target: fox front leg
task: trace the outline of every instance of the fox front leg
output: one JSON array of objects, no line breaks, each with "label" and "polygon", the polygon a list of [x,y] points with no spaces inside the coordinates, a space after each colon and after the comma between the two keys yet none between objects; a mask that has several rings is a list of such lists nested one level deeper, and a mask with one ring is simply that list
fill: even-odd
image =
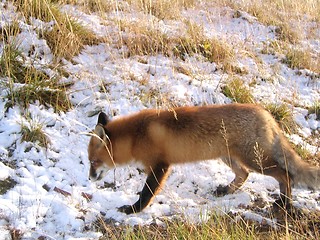
[{"label": "fox front leg", "polygon": [[132,205],[126,205],[119,208],[118,210],[127,214],[137,213],[141,211],[146,207],[147,207],[159,190],[160,190],[161,186],[165,181],[168,175],[169,171],[169,165],[165,163],[159,163],[153,168],[151,168],[151,171],[148,176],[145,184],[141,192],[140,193],[138,201]]}]

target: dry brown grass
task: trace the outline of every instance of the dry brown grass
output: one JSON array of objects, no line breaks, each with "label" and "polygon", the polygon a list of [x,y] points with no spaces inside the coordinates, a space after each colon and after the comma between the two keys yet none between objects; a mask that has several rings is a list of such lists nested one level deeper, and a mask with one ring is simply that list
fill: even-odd
[{"label": "dry brown grass", "polygon": [[80,52],[85,45],[90,45],[99,43],[104,40],[99,38],[91,31],[80,24],[73,18],[67,14],[63,13],[59,10],[59,6],[53,1],[49,0],[28,0],[24,1],[18,0],[14,1],[18,11],[20,11],[27,20],[28,22],[31,18],[35,18],[45,22],[56,21],[52,29],[48,29],[42,33],[42,37],[46,39],[48,44],[56,58],[57,59],[65,58],[69,60]]},{"label": "dry brown grass", "polygon": [[71,4],[79,6],[81,10],[82,10],[87,13],[99,12],[104,13],[111,11],[116,10],[119,5],[115,4],[115,2],[114,1],[96,0],[56,0],[61,4]]},{"label": "dry brown grass", "polygon": [[181,10],[192,7],[196,4],[196,0],[163,0],[159,1],[155,0],[128,0],[129,4],[136,7],[141,10],[147,14],[151,14],[159,19],[176,19],[180,18]]},{"label": "dry brown grass", "polygon": [[[0,57],[0,77],[8,77],[8,81],[3,83],[4,87],[8,88],[6,108],[12,107],[13,105],[17,104],[27,108],[29,104],[37,101],[46,106],[52,106],[57,111],[66,111],[71,108],[71,106],[64,86],[59,84],[59,78],[52,78],[43,71],[31,66],[25,66],[23,63],[23,57],[17,46],[12,43],[6,45]],[[18,82],[19,87],[16,87]]]},{"label": "dry brown grass", "polygon": [[220,40],[216,38],[209,38],[205,36],[204,31],[202,27],[190,22],[186,22],[187,30],[185,36],[182,36],[176,40],[177,42],[174,49],[174,54],[179,57],[183,59],[188,56],[192,56],[196,54],[204,57],[208,61],[217,63],[222,69],[227,71],[231,69],[232,64],[235,54],[232,47],[224,41]]},{"label": "dry brown grass", "polygon": [[28,120],[28,124],[21,124],[21,141],[24,142],[31,142],[37,144],[41,147],[47,148],[50,142],[49,137],[45,133],[43,129],[43,124],[42,124],[39,122],[34,120],[30,117],[26,120]]},{"label": "dry brown grass", "polygon": [[265,108],[272,114],[275,119],[279,124],[283,131],[284,131],[290,134],[295,133],[297,130],[297,125],[294,120],[293,117],[293,113],[292,111],[287,104],[270,104],[272,103],[265,105]]},{"label": "dry brown grass", "polygon": [[270,54],[274,55],[278,54],[279,56],[283,55],[282,63],[286,64],[289,67],[293,69],[307,69],[317,74],[320,74],[320,56],[318,52],[314,52],[312,48],[299,48],[299,45],[295,45],[289,44],[283,41],[275,40],[276,41],[271,41],[265,44],[264,49],[260,53],[266,54]]},{"label": "dry brown grass", "polygon": [[[160,240],[165,239],[199,239],[203,240],[220,239],[231,239],[262,240],[269,239],[273,240],[284,239],[299,239],[303,240],[314,239],[318,239],[320,236],[319,228],[320,224],[319,219],[319,213],[315,212],[305,213],[294,208],[292,215],[284,211],[279,211],[274,214],[272,210],[263,214],[267,217],[262,222],[258,223],[257,221],[248,219],[240,214],[220,214],[212,213],[208,221],[197,224],[181,219],[172,220],[162,219],[165,224],[161,226],[154,224],[143,226],[130,226],[116,225],[113,219],[104,219],[100,217],[94,222],[92,228],[97,231],[101,232],[104,236],[100,240],[111,239],[123,239],[127,240],[150,239]],[[266,219],[274,219],[277,218],[276,228],[267,223]]]},{"label": "dry brown grass", "polygon": [[[276,0],[256,1],[246,0],[240,1],[230,0],[226,0],[223,4],[230,6],[235,10],[240,10],[245,11],[256,17],[262,23],[266,25],[270,25],[277,26],[276,32],[278,35],[279,39],[290,42],[291,43],[295,43],[304,38],[303,32],[306,30],[305,26],[305,21],[313,21],[320,22],[320,1],[316,0],[299,1],[291,0]],[[309,31],[313,31],[311,27]],[[305,34],[312,34],[310,32]]]},{"label": "dry brown grass", "polygon": [[119,43],[119,47],[123,47],[123,43],[127,48],[127,57],[138,55],[151,55],[162,54],[169,57],[173,42],[167,35],[163,33],[159,30],[151,26],[141,24],[133,22],[129,23],[121,22],[121,28],[123,29],[122,38]]},{"label": "dry brown grass", "polygon": [[293,48],[288,48],[286,51],[286,56],[283,62],[287,64],[290,68],[295,69],[307,69],[312,71],[318,74],[320,74],[320,55],[318,54],[314,54],[311,49],[303,49],[305,50],[295,48],[291,47]]},{"label": "dry brown grass", "polygon": [[225,86],[222,89],[223,94],[228,97],[233,101],[237,103],[255,103],[254,97],[251,93],[249,88],[240,78],[236,77],[229,77],[226,82]]},{"label": "dry brown grass", "polygon": [[47,42],[53,53],[58,59],[65,58],[69,60],[74,56],[78,55],[85,45],[90,45],[97,44],[103,40],[98,38],[95,34],[76,22],[71,18],[65,14],[65,17],[60,20],[59,24],[55,24],[52,30],[44,32],[44,38],[46,38]]},{"label": "dry brown grass", "polygon": [[5,24],[2,28],[0,25],[0,39],[5,43],[9,43],[10,36],[11,37],[13,37],[20,33],[21,30],[20,29],[19,22],[16,20],[13,21],[13,22]]},{"label": "dry brown grass", "polygon": [[28,22],[32,19],[30,18],[35,18],[41,20],[45,22],[49,22],[53,20],[57,20],[60,16],[61,14],[58,8],[52,1],[48,0],[16,0],[14,1],[13,1],[18,11],[20,11],[27,21]]}]

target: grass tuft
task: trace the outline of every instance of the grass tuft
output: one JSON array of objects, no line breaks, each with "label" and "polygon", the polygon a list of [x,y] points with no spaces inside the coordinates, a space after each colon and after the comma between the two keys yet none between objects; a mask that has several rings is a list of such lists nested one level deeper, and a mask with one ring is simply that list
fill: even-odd
[{"label": "grass tuft", "polygon": [[284,55],[284,57],[281,62],[285,64],[289,67],[293,69],[307,69],[314,72],[316,74],[320,74],[320,61],[316,54],[309,48],[303,49],[303,50],[296,47],[292,47],[291,45],[284,42],[283,41],[275,40],[276,41],[271,41],[265,44],[264,49],[260,52],[263,54],[269,54],[276,55],[274,54]]},{"label": "grass tuft", "polygon": [[181,14],[181,10],[185,8],[189,8],[195,5],[196,1],[194,0],[163,0],[159,1],[141,0],[138,1],[134,0],[130,0],[128,1],[131,5],[135,5],[145,13],[150,14],[161,20],[166,19],[175,19],[179,18]]},{"label": "grass tuft", "polygon": [[297,126],[293,118],[292,110],[290,109],[289,109],[288,105],[284,104],[267,104],[265,107],[273,116],[275,119],[280,125],[283,130],[288,133],[291,134],[297,131]]},{"label": "grass tuft", "polygon": [[298,33],[298,32],[293,29],[292,26],[289,25],[289,23],[277,23],[277,27],[275,30],[275,32],[279,40],[293,44],[297,43],[300,39],[301,41],[301,37]]},{"label": "grass tuft", "polygon": [[53,4],[51,0],[16,0],[12,2],[14,2],[17,8],[17,10],[21,12],[28,22],[30,22],[31,18],[39,19],[40,20],[46,22],[55,21],[59,18],[61,14],[58,8]]},{"label": "grass tuft", "polygon": [[313,105],[314,106],[312,106],[308,109],[308,113],[311,114],[315,114],[316,116],[316,120],[320,120],[320,101],[315,101]]},{"label": "grass tuft", "polygon": [[19,24],[17,20],[14,21],[6,24],[2,27],[0,25],[0,38],[4,43],[8,43],[10,39],[10,37],[13,37],[20,33],[21,30]]},{"label": "grass tuft", "polygon": [[122,38],[122,42],[127,48],[127,57],[138,55],[151,55],[162,54],[169,57],[171,50],[171,46],[172,40],[169,39],[167,35],[162,33],[158,30],[141,25],[133,24],[129,24],[122,22],[122,26],[124,33]]},{"label": "grass tuft", "polygon": [[0,180],[0,195],[3,195],[4,194],[15,186],[18,183],[15,180],[10,177],[7,178],[3,180]]},{"label": "grass tuft", "polygon": [[222,89],[222,93],[233,101],[237,103],[255,103],[255,102],[254,98],[249,89],[241,79],[237,77],[233,77],[235,78],[230,78],[228,79],[226,84]]},{"label": "grass tuft", "polygon": [[8,77],[8,81],[2,83],[5,87],[9,89],[7,96],[8,101],[6,105],[7,108],[14,106],[15,104],[19,104],[25,108],[31,103],[38,101],[41,104],[48,107],[50,106],[54,108],[56,112],[70,110],[71,105],[64,86],[59,84],[58,78],[52,78],[43,71],[31,66],[23,66],[23,57],[15,44],[7,44],[4,49],[0,58],[0,77]]},{"label": "grass tuft", "polygon": [[44,133],[43,128],[43,124],[40,123],[31,119],[29,119],[27,124],[22,124],[21,129],[21,141],[24,142],[30,142],[35,143],[42,147],[47,148],[50,142],[48,136]]},{"label": "grass tuft", "polygon": [[231,46],[224,42],[215,38],[208,38],[205,36],[203,28],[189,22],[187,24],[187,31],[186,35],[175,37],[170,37],[151,26],[146,26],[133,23],[129,24],[123,21],[119,24],[124,32],[120,46],[121,48],[123,43],[127,48],[127,57],[131,57],[137,55],[154,55],[161,54],[165,56],[174,56],[184,60],[189,56],[196,56],[196,55],[204,57],[206,61],[215,62],[223,70],[227,72],[235,69],[232,63],[235,54]]},{"label": "grass tuft", "polygon": [[14,44],[6,44],[3,49],[2,54],[0,58],[0,76],[3,77],[7,77],[11,78],[15,81],[19,81],[19,79],[23,79],[24,77],[24,68],[21,61],[23,57],[17,46]]},{"label": "grass tuft", "polygon": [[315,72],[316,73],[320,73],[320,60],[316,58],[313,58],[312,53],[311,55],[311,50],[303,50],[292,48],[288,48],[286,52],[286,56],[284,60],[283,59],[283,63],[287,64],[290,68],[295,69],[307,69]]},{"label": "grass tuft", "polygon": [[203,28],[189,22],[187,25],[187,32],[186,36],[177,39],[177,43],[174,49],[174,54],[184,60],[186,56],[192,56],[196,54],[203,56],[206,60],[210,62],[214,62],[222,66],[220,67],[226,71],[231,70],[231,63],[233,59],[235,54],[231,46],[226,43],[221,41],[216,38],[207,38],[204,34]]},{"label": "grass tuft", "polygon": [[73,56],[78,55],[85,45],[91,45],[96,44],[102,41],[102,39],[99,39],[94,33],[87,29],[85,27],[78,23],[67,15],[63,15],[54,26],[52,30],[49,30],[44,33],[44,37],[47,41],[47,43],[54,55],[58,58],[64,58],[68,60],[72,59]]},{"label": "grass tuft", "polygon": [[79,6],[80,6],[81,10],[82,10],[87,13],[94,13],[92,12],[104,13],[109,12],[116,9],[119,9],[119,8],[122,3],[123,2],[117,2],[116,7],[113,1],[97,0],[56,0],[61,4],[73,4]]},{"label": "grass tuft", "polygon": [[18,104],[24,108],[27,108],[31,103],[40,102],[38,103],[47,107],[53,107],[56,113],[61,111],[65,112],[71,108],[71,104],[67,95],[64,87],[58,85],[54,86],[51,82],[47,82],[35,82],[30,84],[26,84],[20,87],[12,89],[11,90],[7,97],[9,101],[6,107],[8,108],[14,106],[12,105]]},{"label": "grass tuft", "polygon": [[45,22],[49,22],[54,21],[55,23],[52,29],[48,29],[44,31],[43,36],[47,41],[48,46],[50,47],[52,52],[57,59],[64,58],[70,60],[73,56],[78,55],[85,45],[89,45],[96,44],[102,41],[102,39],[98,38],[94,33],[80,24],[67,14],[60,11],[58,7],[53,1],[49,0],[27,0],[25,1],[19,0],[15,2],[17,8],[25,17],[28,21],[32,18],[35,18]]},{"label": "grass tuft", "polygon": [[292,144],[292,146],[297,154],[305,161],[311,162],[315,161],[315,157],[306,147],[301,144],[295,145]]}]

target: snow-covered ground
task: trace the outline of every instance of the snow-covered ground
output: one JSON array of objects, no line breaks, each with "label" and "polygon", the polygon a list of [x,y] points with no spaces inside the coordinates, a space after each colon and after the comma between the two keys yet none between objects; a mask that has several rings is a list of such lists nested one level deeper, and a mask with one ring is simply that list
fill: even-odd
[{"label": "snow-covered ground", "polygon": [[[36,239],[41,236],[51,239],[97,239],[100,235],[90,226],[102,212],[105,219],[112,219],[120,224],[141,224],[160,223],[164,217],[180,216],[195,221],[205,220],[212,211],[233,212],[243,212],[243,216],[261,221],[262,217],[249,209],[257,198],[262,198],[268,206],[273,203],[272,195],[279,193],[278,184],[273,178],[257,174],[250,174],[249,179],[241,189],[235,193],[221,197],[215,197],[213,193],[219,185],[226,186],[234,176],[230,169],[218,160],[174,166],[165,186],[150,206],[140,213],[128,216],[116,210],[120,206],[133,203],[138,199],[137,193],[143,186],[146,176],[134,164],[111,170],[104,179],[96,183],[90,182],[88,178],[89,163],[87,157],[88,132],[95,127],[98,112],[102,110],[111,115],[120,116],[147,108],[157,107],[157,102],[165,99],[178,105],[224,104],[232,101],[221,93],[221,88],[228,75],[220,70],[216,71],[216,64],[207,62],[200,58],[191,57],[184,60],[160,55],[154,56],[135,56],[123,59],[121,52],[111,44],[102,43],[94,46],[86,46],[81,53],[70,61],[64,61],[64,69],[71,75],[63,80],[75,82],[68,91],[74,108],[66,113],[55,113],[53,110],[35,103],[28,108],[32,121],[41,124],[51,143],[47,149],[40,147],[37,143],[21,142],[21,124],[30,124],[25,115],[26,110],[16,105],[5,112],[6,98],[6,89],[1,88],[0,111],[0,181],[10,177],[17,182],[15,186],[0,197],[0,239],[11,229],[19,230],[24,239]],[[202,26],[209,37],[217,37],[231,44],[239,56],[237,64],[249,72],[242,78],[248,83],[255,79],[256,84],[250,84],[250,90],[259,103],[299,103],[296,107],[292,106],[294,117],[301,129],[299,134],[288,136],[296,143],[302,143],[312,152],[316,152],[320,141],[315,137],[312,145],[303,141],[312,135],[319,136],[320,123],[315,114],[308,114],[307,108],[320,100],[320,78],[310,79],[307,69],[298,73],[281,63],[281,56],[260,53],[265,43],[275,39],[274,27],[262,25],[257,19],[246,13],[240,18],[234,18],[232,9],[226,7],[198,6],[201,9],[183,10],[183,18],[197,23]],[[51,64],[53,57],[45,40],[39,39],[36,30],[45,24],[38,20],[31,21],[32,26],[18,17],[22,31],[17,37],[21,51],[26,55],[26,60],[39,65]],[[143,13],[123,12],[109,13],[108,19],[95,14],[88,15],[73,7],[67,5],[64,9],[101,37],[119,30],[107,21],[123,18],[138,23],[141,15],[147,18]],[[293,200],[295,206],[307,208],[320,211],[319,197],[320,193],[299,189],[294,189]],[[158,28],[169,34],[179,34],[183,25],[182,21],[172,20],[156,21],[152,24],[158,24]],[[0,4],[1,26],[17,18],[14,7],[2,0]],[[317,38],[306,42],[320,55],[319,31]],[[254,53],[261,58],[258,64],[249,54],[242,54],[247,49],[254,49]],[[193,74],[185,75],[175,69],[182,66]],[[93,195],[91,200],[86,199],[83,193]],[[35,52],[33,56],[27,56],[32,47]],[[0,56],[4,46],[0,42]],[[4,77],[0,81],[8,81]]]}]

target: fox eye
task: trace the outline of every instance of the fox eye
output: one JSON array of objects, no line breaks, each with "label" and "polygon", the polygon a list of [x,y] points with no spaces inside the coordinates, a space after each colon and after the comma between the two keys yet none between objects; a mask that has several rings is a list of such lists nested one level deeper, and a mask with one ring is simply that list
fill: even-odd
[{"label": "fox eye", "polygon": [[100,160],[94,160],[90,161],[90,164],[94,166],[101,165],[102,163],[102,161]]}]

